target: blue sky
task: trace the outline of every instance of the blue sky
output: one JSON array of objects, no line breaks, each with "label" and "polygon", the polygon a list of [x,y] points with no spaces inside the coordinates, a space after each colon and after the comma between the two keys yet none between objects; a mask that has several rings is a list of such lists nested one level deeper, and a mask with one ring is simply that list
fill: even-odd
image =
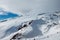
[{"label": "blue sky", "polygon": [[[28,15],[26,14],[30,15],[29,11],[30,13],[31,11],[36,9],[37,11],[40,10],[39,12],[55,12],[56,10],[60,10],[60,0],[1,0],[0,2],[0,6],[7,9],[10,11],[14,12],[19,15],[21,14],[24,15]],[[10,14],[9,13],[6,17],[9,15],[12,15]],[[2,6],[2,5],[3,5],[4,6]],[[14,13],[14,15],[15,15],[15,14]],[[34,14],[33,13],[33,15],[34,15]],[[3,17],[2,16],[2,18],[3,18]],[[5,17],[4,16],[4,18],[5,18]],[[1,18],[0,17],[0,19],[1,19]]]},{"label": "blue sky", "polygon": [[6,12],[6,15],[0,15],[0,20],[2,20],[10,18],[18,17],[18,15],[11,12]]}]

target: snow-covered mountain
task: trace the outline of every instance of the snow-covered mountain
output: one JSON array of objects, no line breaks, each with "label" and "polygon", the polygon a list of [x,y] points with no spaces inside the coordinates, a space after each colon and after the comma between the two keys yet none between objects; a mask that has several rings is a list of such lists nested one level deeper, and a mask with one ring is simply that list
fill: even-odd
[{"label": "snow-covered mountain", "polygon": [[[55,40],[58,38],[58,40],[59,40],[60,35],[59,37],[60,31],[60,11],[56,11],[56,12],[42,13],[40,13],[34,12],[37,13],[35,16],[30,15],[28,16],[29,15],[26,16],[18,17],[14,19],[13,19],[0,23],[0,40],[51,40],[55,39]],[[57,38],[56,39],[53,37],[56,37],[57,35]],[[31,13],[33,13],[32,11]],[[54,36],[54,34],[55,34],[55,35]],[[51,39],[51,37],[52,37],[52,38]]]},{"label": "snow-covered mountain", "polygon": [[0,40],[60,40],[60,0],[0,0]]}]

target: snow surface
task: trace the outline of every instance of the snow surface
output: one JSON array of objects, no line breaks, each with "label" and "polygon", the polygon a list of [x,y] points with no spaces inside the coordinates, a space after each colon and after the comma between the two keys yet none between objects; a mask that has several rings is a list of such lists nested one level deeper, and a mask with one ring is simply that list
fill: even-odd
[{"label": "snow surface", "polygon": [[[3,20],[0,21],[0,40],[60,40],[60,7],[59,2],[60,4],[59,0],[58,1],[56,0],[50,0],[52,1],[48,0],[50,1],[46,0],[47,1],[39,0],[32,0],[34,1],[30,0],[24,0],[26,1],[22,0],[17,0],[19,1],[13,0],[4,0],[6,1],[2,0],[0,2],[0,5],[1,3],[0,7],[8,9],[9,10],[4,10],[6,11],[14,13],[12,14],[16,14],[20,17],[11,18]],[[0,9],[0,15],[7,15],[5,12]],[[23,16],[20,16],[21,15]]]},{"label": "snow surface", "polygon": [[[49,13],[49,14],[48,13],[40,13],[35,15],[35,17],[34,17],[31,15],[31,16],[22,16],[22,17],[17,17],[15,19],[11,19],[4,22],[0,22],[0,40],[10,40],[14,35],[16,35],[17,33],[21,33],[22,35],[21,36],[23,37],[20,40],[33,40],[34,38],[35,40],[53,40],[54,38],[55,40],[59,40],[60,39],[60,36],[59,36],[60,35],[60,12],[56,13],[53,12],[53,13]],[[22,27],[20,25],[23,25],[26,24],[28,26],[24,28],[22,28],[21,30],[18,30],[19,27]],[[32,24],[29,25],[29,22],[32,21]],[[16,38],[15,40],[18,40],[18,38]],[[33,13],[33,12],[32,12]],[[33,20],[33,21],[32,20]],[[56,36],[57,36],[57,37]],[[55,37],[56,37],[56,38]]]}]

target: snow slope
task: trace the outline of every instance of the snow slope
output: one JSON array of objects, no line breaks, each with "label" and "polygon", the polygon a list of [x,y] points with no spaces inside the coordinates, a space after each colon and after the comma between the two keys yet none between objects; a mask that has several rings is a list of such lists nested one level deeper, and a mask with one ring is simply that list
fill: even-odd
[{"label": "snow slope", "polygon": [[[1,20],[0,23],[0,40],[60,40],[60,0],[0,0],[0,7],[7,9],[6,11],[12,12],[14,13],[12,14],[17,14],[18,16],[19,17],[11,18],[7,18],[9,19],[3,20]],[[1,15],[4,15],[4,17],[8,16],[9,17],[9,15],[5,13],[5,11],[2,11],[2,13],[0,8],[0,18],[1,16],[0,20],[2,18]],[[21,15],[23,16],[20,16]]]},{"label": "snow slope", "polygon": [[[11,39],[12,40],[14,35],[17,35],[16,39],[15,40],[33,40],[34,39],[35,40],[36,39],[36,40],[48,40],[49,39],[49,40],[52,40],[55,39],[56,40],[58,38],[58,40],[59,40],[59,35],[60,33],[59,32],[60,32],[60,12],[59,11],[58,12],[52,12],[52,13],[39,13],[34,16],[31,15],[31,16],[22,16],[22,17],[17,17],[18,18],[12,19],[5,22],[0,23],[0,40],[10,40]],[[56,34],[57,38],[55,39],[55,35],[54,34]],[[23,27],[23,28],[19,29],[20,27]],[[32,21],[32,23],[31,24],[29,24]],[[28,25],[24,27],[24,25]],[[19,34],[21,34],[20,37]],[[21,39],[18,39],[18,38],[21,38]],[[23,25],[21,26],[21,25]],[[52,37],[54,37],[52,38]],[[36,12],[35,12],[36,13]],[[18,29],[19,29],[19,30]],[[56,33],[57,33],[57,34]],[[17,34],[18,34],[18,35]],[[58,35],[58,36],[57,35]]]}]

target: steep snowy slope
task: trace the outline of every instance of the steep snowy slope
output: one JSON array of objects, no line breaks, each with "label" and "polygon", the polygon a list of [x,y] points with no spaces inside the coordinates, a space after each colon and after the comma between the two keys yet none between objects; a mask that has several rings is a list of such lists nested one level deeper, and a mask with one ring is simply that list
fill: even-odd
[{"label": "steep snowy slope", "polygon": [[[18,17],[14,19],[12,19],[2,23],[0,23],[1,25],[0,25],[0,34],[2,35],[0,37],[1,40],[48,40],[49,39],[49,40],[52,40],[55,39],[54,37],[55,37],[54,34],[56,34],[57,37],[56,39],[59,40],[59,36],[57,36],[57,35],[59,35],[60,33],[59,32],[60,32],[60,12],[59,11],[58,12],[52,12],[52,13],[40,13],[35,15],[35,17],[32,16],[22,16],[22,17]],[[2,28],[2,27],[4,27]],[[53,35],[51,36],[51,35]],[[13,20],[14,20],[14,21]],[[57,34],[56,33],[57,33]],[[47,39],[48,38],[48,39]],[[58,38],[58,39],[57,39]]]},{"label": "steep snowy slope", "polygon": [[[60,0],[0,0],[0,7],[7,9],[8,10],[4,10],[6,11],[0,9],[0,36],[0,40],[60,40]],[[1,20],[2,18],[5,20]],[[14,13],[11,13],[12,12]]]}]

